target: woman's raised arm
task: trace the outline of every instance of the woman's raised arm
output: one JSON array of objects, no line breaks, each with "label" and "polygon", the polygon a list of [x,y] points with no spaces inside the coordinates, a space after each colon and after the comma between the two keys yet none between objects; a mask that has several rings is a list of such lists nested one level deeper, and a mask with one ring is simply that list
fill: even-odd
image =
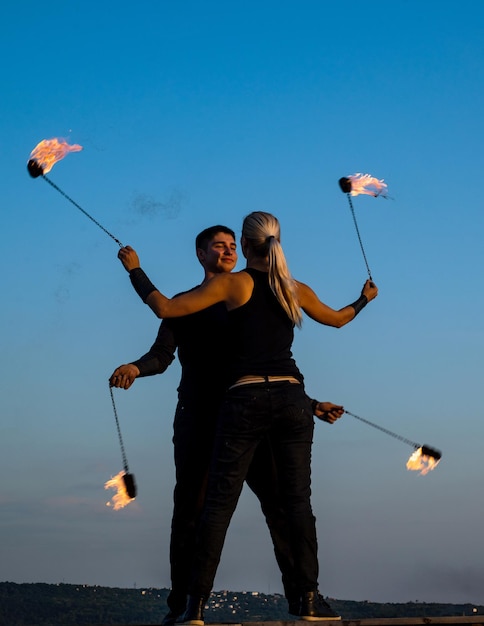
[{"label": "woman's raised arm", "polygon": [[135,250],[128,245],[119,250],[118,256],[129,275],[134,288],[142,300],[152,309],[156,316],[160,318],[179,317],[198,312],[219,302],[224,302],[229,309],[239,306],[249,299],[253,283],[252,278],[246,273],[237,273],[231,274],[225,273],[216,275],[198,288],[180,295],[174,298],[168,298],[158,290],[141,268],[139,258]]},{"label": "woman's raised arm", "polygon": [[307,315],[317,322],[326,325],[339,328],[345,325],[356,317],[356,316],[366,304],[377,296],[378,290],[375,284],[371,281],[367,280],[362,289],[360,297],[355,302],[344,307],[338,310],[333,309],[319,300],[315,292],[307,285],[298,281],[298,295],[299,303],[301,307]]}]

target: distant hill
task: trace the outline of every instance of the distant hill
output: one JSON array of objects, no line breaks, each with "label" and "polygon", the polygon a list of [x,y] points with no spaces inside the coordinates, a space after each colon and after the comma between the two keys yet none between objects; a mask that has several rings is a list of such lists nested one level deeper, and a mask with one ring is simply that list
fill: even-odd
[{"label": "distant hill", "polygon": [[[4,581],[0,586],[0,626],[83,626],[144,624],[149,625],[159,624],[167,610],[166,601],[168,590],[151,588],[141,589],[127,589],[71,584],[19,584]],[[220,591],[212,594],[208,603],[210,608],[206,613],[206,622],[238,623],[252,621],[274,621],[291,619],[287,612],[286,598],[278,594],[268,595],[256,592],[242,592]],[[484,614],[484,606],[468,604],[441,604],[413,602],[400,604],[363,602],[329,599],[331,605],[347,620],[374,618],[458,616]]]}]

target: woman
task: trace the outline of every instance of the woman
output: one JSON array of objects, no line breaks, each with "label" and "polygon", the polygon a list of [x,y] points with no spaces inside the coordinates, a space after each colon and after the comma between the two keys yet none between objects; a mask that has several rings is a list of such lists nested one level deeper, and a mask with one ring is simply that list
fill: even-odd
[{"label": "woman", "polygon": [[138,294],[160,318],[184,316],[223,301],[228,309],[231,343],[227,346],[214,346],[230,370],[230,385],[221,409],[205,507],[200,527],[187,608],[179,623],[203,626],[203,608],[212,588],[228,527],[239,497],[245,477],[256,447],[264,436],[269,434],[280,478],[281,496],[289,521],[293,554],[298,556],[296,566],[300,585],[299,602],[292,612],[307,621],[334,620],[340,618],[318,593],[318,569],[316,527],[310,499],[310,469],[313,422],[311,404],[304,390],[303,379],[291,354],[294,326],[301,324],[303,311],[318,323],[340,328],[350,322],[377,293],[376,285],[367,280],[357,301],[339,310],[335,310],[322,303],[311,288],[291,277],[280,242],[279,221],[269,213],[253,212],[243,220],[241,245],[248,266],[238,273],[218,275],[197,289],[171,300],[157,290],[140,267],[138,256],[131,247],[122,248],[118,254]]}]

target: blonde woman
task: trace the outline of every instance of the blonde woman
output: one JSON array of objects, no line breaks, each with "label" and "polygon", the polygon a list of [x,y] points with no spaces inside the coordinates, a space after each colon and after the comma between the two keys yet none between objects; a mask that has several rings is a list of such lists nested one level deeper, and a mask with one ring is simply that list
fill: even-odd
[{"label": "blonde woman", "polygon": [[225,302],[229,317],[230,343],[224,346],[214,345],[229,370],[229,386],[220,411],[207,495],[199,531],[186,611],[178,623],[204,626],[204,605],[211,592],[229,524],[236,507],[254,451],[264,436],[269,435],[280,480],[281,498],[289,521],[292,551],[295,556],[300,599],[293,611],[299,618],[308,621],[341,620],[318,592],[318,565],[315,520],[311,506],[311,452],[314,422],[311,404],[304,390],[303,378],[291,353],[295,325],[301,325],[303,311],[318,323],[339,328],[353,320],[366,304],[377,296],[378,290],[370,280],[365,282],[360,297],[353,303],[336,311],[322,302],[310,287],[293,279],[289,271],[280,241],[280,227],[277,218],[266,212],[253,212],[244,219],[241,240],[242,251],[247,260],[246,269],[236,273],[218,275],[197,289],[172,299],[168,298],[155,288],[141,268],[136,252],[129,246],[120,249],[118,255],[140,297],[160,318],[177,317],[197,312],[218,302]]}]

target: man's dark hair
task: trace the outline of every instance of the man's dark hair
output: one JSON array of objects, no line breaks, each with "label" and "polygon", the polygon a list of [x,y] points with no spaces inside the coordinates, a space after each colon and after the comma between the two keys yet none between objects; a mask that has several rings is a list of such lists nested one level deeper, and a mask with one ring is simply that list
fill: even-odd
[{"label": "man's dark hair", "polygon": [[205,229],[197,235],[195,242],[196,246],[196,249],[201,248],[206,251],[209,242],[216,234],[220,232],[231,235],[235,241],[236,237],[233,230],[225,226],[221,225],[216,225]]}]

